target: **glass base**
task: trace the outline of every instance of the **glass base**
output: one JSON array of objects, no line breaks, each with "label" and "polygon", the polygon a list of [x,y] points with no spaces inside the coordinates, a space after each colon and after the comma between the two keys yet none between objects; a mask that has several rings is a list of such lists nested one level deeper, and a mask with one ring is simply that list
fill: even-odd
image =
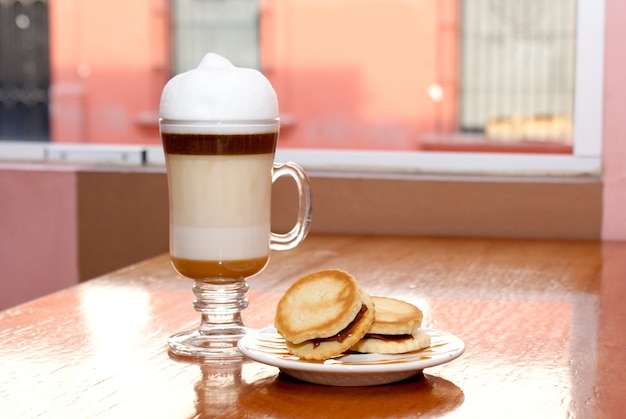
[{"label": "glass base", "polygon": [[211,358],[230,359],[241,358],[242,355],[237,346],[238,342],[246,333],[246,328],[242,327],[232,327],[234,328],[212,330],[209,332],[202,332],[199,330],[194,330],[178,333],[169,337],[168,342],[169,350],[174,354],[179,356],[201,358]]}]

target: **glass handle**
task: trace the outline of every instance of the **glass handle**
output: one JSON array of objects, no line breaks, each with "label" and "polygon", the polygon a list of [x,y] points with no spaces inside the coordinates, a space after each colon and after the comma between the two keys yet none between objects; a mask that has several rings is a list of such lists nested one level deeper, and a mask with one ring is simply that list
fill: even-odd
[{"label": "glass handle", "polygon": [[297,221],[293,228],[288,232],[284,234],[270,233],[270,248],[274,250],[287,250],[293,248],[299,244],[308,234],[311,222],[312,208],[312,195],[310,181],[305,171],[297,164],[291,162],[286,163],[274,163],[273,168],[272,182],[276,181],[279,177],[286,175],[292,177],[297,186],[299,198],[299,205]]}]

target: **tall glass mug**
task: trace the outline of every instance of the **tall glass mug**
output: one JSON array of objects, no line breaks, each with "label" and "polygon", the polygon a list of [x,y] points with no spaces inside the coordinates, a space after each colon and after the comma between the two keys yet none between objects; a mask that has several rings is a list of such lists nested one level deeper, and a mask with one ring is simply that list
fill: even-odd
[{"label": "tall glass mug", "polygon": [[[177,355],[199,357],[224,357],[239,356],[237,342],[246,332],[241,317],[241,311],[249,305],[245,295],[248,289],[247,279],[263,270],[268,262],[271,250],[286,250],[296,246],[307,236],[311,218],[311,191],[308,177],[300,167],[293,163],[273,163],[279,129],[279,120],[221,121],[179,121],[160,119],[160,129],[166,162],[169,192],[170,226],[170,255],[174,268],[183,276],[194,280],[193,291],[196,297],[193,306],[202,315],[199,328],[172,335],[168,341],[170,351]],[[299,193],[299,210],[296,224],[290,232],[283,234],[271,233],[271,190],[273,181],[282,176],[290,176],[296,183]]]}]

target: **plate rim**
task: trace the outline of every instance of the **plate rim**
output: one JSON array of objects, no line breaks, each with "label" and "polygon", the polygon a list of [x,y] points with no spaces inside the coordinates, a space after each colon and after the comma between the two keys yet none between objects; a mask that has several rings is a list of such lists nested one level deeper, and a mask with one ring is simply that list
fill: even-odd
[{"label": "plate rim", "polygon": [[[303,371],[327,374],[384,374],[413,371],[418,371],[449,362],[461,356],[465,350],[465,342],[454,334],[436,329],[421,327],[420,330],[432,336],[438,334],[451,338],[458,346],[454,351],[427,359],[414,359],[399,363],[345,364],[320,361],[309,361],[297,359],[284,359],[256,349],[247,344],[254,340],[257,334],[278,334],[274,327],[271,326],[255,330],[241,338],[238,344],[239,349],[244,355],[253,360],[267,365],[274,366],[286,371]],[[405,354],[390,355],[378,354],[389,359],[397,358]],[[346,356],[366,356],[369,354],[350,354]]]}]

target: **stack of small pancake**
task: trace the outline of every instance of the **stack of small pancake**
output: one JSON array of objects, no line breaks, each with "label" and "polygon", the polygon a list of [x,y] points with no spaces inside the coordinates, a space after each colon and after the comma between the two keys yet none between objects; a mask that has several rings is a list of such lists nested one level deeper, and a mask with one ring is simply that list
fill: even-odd
[{"label": "stack of small pancake", "polygon": [[285,340],[289,351],[300,358],[310,360],[324,360],[349,351],[392,354],[403,353],[418,350],[430,346],[430,336],[420,330],[423,315],[420,309],[407,302],[393,298],[380,296],[371,296],[361,288],[356,279],[347,272],[335,269],[329,269],[306,275],[292,284],[279,301],[275,319],[275,327]]}]

